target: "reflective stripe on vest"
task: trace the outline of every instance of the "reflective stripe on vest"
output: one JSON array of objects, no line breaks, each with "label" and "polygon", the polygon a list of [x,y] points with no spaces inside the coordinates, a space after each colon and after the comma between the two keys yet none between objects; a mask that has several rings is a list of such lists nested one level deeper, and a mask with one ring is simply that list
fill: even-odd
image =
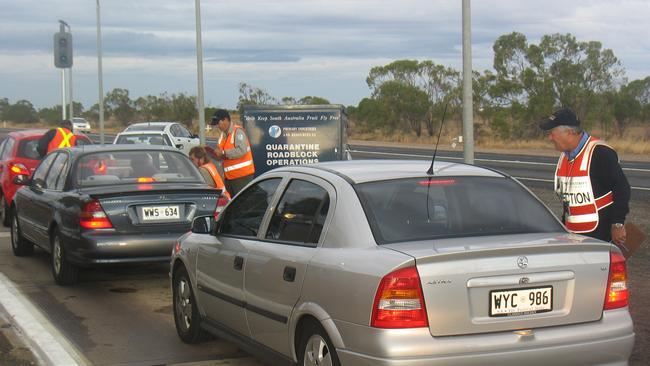
[{"label": "reflective stripe on vest", "polygon": [[48,145],[47,153],[60,148],[70,147],[76,145],[76,137],[73,133],[68,130],[64,128],[59,127],[56,132],[54,136]]},{"label": "reflective stripe on vest", "polygon": [[[254,174],[255,170],[249,142],[246,138],[246,153],[242,156],[235,159],[229,159],[224,157],[223,161],[224,173],[226,179],[231,180]],[[223,133],[220,137],[219,142],[219,146],[222,151],[230,150],[235,148],[235,137],[237,130],[242,128],[242,127],[234,125],[232,132],[223,139]]]},{"label": "reflective stripe on vest", "polygon": [[206,169],[210,174],[215,184],[215,187],[222,190],[222,193],[229,199],[231,198],[225,187],[225,185],[216,167],[213,163],[209,162],[205,164],[201,166],[201,167]]},{"label": "reflective stripe on vest", "polygon": [[599,197],[594,197],[593,188],[591,184],[590,173],[591,160],[593,155],[594,148],[598,145],[608,146],[594,137],[590,137],[585,145],[575,158],[569,162],[567,155],[563,153],[560,157],[556,170],[555,179],[555,187],[556,191],[568,205],[568,211],[565,215],[565,225],[567,229],[575,233],[585,233],[595,230],[599,222],[598,210],[613,204],[613,193],[610,191]]}]

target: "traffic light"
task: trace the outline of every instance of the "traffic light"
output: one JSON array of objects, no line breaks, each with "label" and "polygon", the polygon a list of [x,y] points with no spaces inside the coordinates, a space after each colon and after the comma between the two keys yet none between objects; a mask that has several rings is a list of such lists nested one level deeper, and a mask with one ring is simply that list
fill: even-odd
[{"label": "traffic light", "polygon": [[71,68],[73,64],[72,37],[71,33],[63,32],[59,32],[54,34],[54,63],[57,68]]}]

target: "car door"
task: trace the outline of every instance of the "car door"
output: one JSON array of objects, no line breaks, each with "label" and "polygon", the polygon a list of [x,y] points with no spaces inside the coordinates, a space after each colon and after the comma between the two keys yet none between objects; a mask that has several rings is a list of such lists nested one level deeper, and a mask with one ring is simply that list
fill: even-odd
[{"label": "car door", "polygon": [[294,307],[299,299],[308,264],[316,252],[329,213],[333,212],[333,202],[335,202],[335,189],[325,181],[312,176],[295,174],[288,183],[272,214],[268,220],[265,233],[261,233],[261,240],[244,243],[248,251],[248,261],[246,266],[244,287],[246,300],[246,316],[252,337],[257,341],[285,355],[290,355],[289,320]]},{"label": "car door", "polygon": [[231,329],[243,335],[249,336],[247,324],[244,311],[245,299],[243,288],[244,270],[247,258],[246,244],[257,240],[258,232],[271,202],[282,179],[278,177],[265,180],[255,183],[229,204],[222,214],[219,224],[219,230],[215,237],[201,244],[198,249],[196,274],[199,302],[207,318]]},{"label": "car door", "polygon": [[[60,168],[62,160],[58,159],[63,154],[63,159],[67,160],[67,154],[60,152],[56,152],[46,156],[36,169],[30,181],[29,186],[21,190],[19,195],[16,195],[17,202],[16,203],[19,213],[18,217],[19,225],[24,236],[41,247],[48,248],[49,246],[48,228],[51,216],[50,201],[52,198],[51,190],[47,188],[48,180],[52,185],[56,181],[55,177],[61,172],[54,169],[55,165]],[[48,175],[51,170],[53,175]]]}]

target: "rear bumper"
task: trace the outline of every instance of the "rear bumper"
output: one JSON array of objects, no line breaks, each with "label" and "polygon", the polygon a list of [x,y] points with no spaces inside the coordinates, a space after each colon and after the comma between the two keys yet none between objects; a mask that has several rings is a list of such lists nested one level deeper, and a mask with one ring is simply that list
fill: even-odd
[{"label": "rear bumper", "polygon": [[69,261],[79,266],[94,266],[107,264],[164,262],[169,261],[173,248],[178,238],[184,233],[142,234],[121,235],[113,233],[86,232],[81,234],[80,240],[71,239],[66,249]]},{"label": "rear bumper", "polygon": [[427,328],[396,330],[377,329],[340,322],[336,324],[341,333],[346,348],[337,350],[342,365],[369,365],[378,366],[401,365],[418,366],[449,365],[484,365],[488,364],[511,365],[627,365],[634,345],[634,336],[632,320],[627,308],[604,312],[601,321],[565,326],[533,329],[534,336],[524,337],[511,332],[503,332],[462,336],[432,337]]}]

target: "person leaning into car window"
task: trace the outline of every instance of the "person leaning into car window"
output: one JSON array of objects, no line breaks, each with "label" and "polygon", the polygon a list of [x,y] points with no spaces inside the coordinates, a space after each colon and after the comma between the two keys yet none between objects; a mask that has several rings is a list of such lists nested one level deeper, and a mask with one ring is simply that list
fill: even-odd
[{"label": "person leaning into car window", "polygon": [[41,159],[50,152],[57,149],[62,148],[76,146],[76,137],[72,131],[73,128],[70,120],[62,120],[59,125],[59,127],[51,129],[44,134],[39,140],[37,150]]},{"label": "person leaning into car window", "polygon": [[230,199],[230,196],[226,188],[222,178],[216,166],[208,158],[205,148],[198,146],[190,148],[189,156],[195,166],[197,166],[207,184],[211,186],[222,190],[223,194]]},{"label": "person leaning into car window", "polygon": [[625,218],[629,211],[630,186],[620,164],[616,151],[601,140],[590,135],[581,128],[579,119],[570,108],[562,108],[546,119],[539,122],[539,127],[545,131],[556,150],[561,152],[555,174],[555,189],[563,204],[563,222],[569,231],[582,234],[621,245],[626,239]]},{"label": "person leaning into car window", "polygon": [[225,178],[225,185],[228,192],[234,196],[253,179],[255,171],[252,154],[249,141],[243,128],[232,123],[228,111],[219,108],[212,117],[211,124],[217,126],[221,132],[217,148],[209,152],[216,158],[223,161],[223,165]]}]

